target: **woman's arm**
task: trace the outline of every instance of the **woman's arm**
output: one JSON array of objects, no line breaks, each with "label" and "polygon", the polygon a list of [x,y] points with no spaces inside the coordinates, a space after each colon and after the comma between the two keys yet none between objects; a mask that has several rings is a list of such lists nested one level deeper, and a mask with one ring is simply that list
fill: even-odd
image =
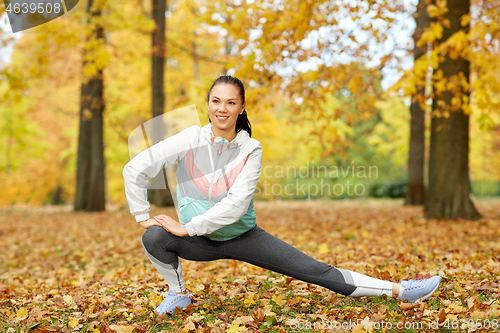
[{"label": "woman's arm", "polygon": [[257,147],[250,153],[244,167],[229,190],[227,196],[213,206],[213,207],[203,214],[193,217],[189,223],[185,224],[189,236],[202,235],[209,234],[222,228],[227,225],[237,222],[247,211],[254,194],[258,181],[262,167],[263,148],[260,142]]},{"label": "woman's arm", "polygon": [[197,126],[192,126],[160,142],[141,152],[126,164],[123,170],[126,197],[131,212],[135,217],[137,222],[148,220],[149,216],[150,205],[147,199],[147,192],[148,178],[154,178],[164,168],[170,167],[186,153],[189,142],[200,128]]}]

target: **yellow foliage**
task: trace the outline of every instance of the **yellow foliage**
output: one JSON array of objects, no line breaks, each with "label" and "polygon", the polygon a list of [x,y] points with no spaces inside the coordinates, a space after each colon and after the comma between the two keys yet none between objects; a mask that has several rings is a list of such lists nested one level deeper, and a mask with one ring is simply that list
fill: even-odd
[{"label": "yellow foliage", "polygon": [[441,16],[448,12],[448,9],[446,4],[447,0],[437,0],[435,5],[431,4],[426,7],[426,9],[429,15],[429,17],[433,18],[436,17]]},{"label": "yellow foliage", "polygon": [[431,22],[429,27],[425,28],[425,29],[420,39],[417,43],[417,46],[421,46],[425,45],[430,42],[433,42],[442,38],[443,32],[443,27],[441,23],[437,22]]}]

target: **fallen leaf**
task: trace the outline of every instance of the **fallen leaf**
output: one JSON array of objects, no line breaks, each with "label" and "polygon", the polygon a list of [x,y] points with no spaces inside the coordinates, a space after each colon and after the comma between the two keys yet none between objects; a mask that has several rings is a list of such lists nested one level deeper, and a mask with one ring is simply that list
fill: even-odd
[{"label": "fallen leaf", "polygon": [[72,329],[74,329],[79,323],[79,319],[77,318],[71,318],[68,322],[68,327]]},{"label": "fallen leaf", "polygon": [[189,321],[181,328],[181,332],[186,331],[195,330],[196,328],[195,324],[191,321]]},{"label": "fallen leaf", "polygon": [[271,298],[277,305],[282,306],[286,304],[286,300],[283,299],[283,295],[282,294],[278,294],[280,295],[274,296]]},{"label": "fallen leaf", "polygon": [[478,286],[474,287],[474,290],[479,291],[497,291],[498,289],[498,284],[491,281],[487,281]]},{"label": "fallen leaf", "polygon": [[28,311],[24,308],[19,308],[16,312],[16,321],[21,321],[27,318],[28,316]]},{"label": "fallen leaf", "polygon": [[254,300],[252,299],[245,299],[244,301],[244,305],[247,307],[249,307],[255,304],[256,304]]},{"label": "fallen leaf", "polygon": [[323,243],[318,246],[318,254],[321,255],[325,254],[329,252],[329,248],[327,244]]},{"label": "fallen leaf", "polygon": [[134,331],[135,327],[136,326],[126,325],[109,325],[109,328],[116,331],[116,333],[131,333]]},{"label": "fallen leaf", "polygon": [[400,309],[404,310],[408,310],[421,306],[417,303],[402,303],[399,305]]},{"label": "fallen leaf", "polygon": [[226,333],[239,333],[245,330],[246,330],[245,326],[236,325],[232,325],[229,329],[226,330]]},{"label": "fallen leaf", "polygon": [[438,323],[440,324],[445,322],[447,314],[445,310],[446,309],[441,309],[438,314]]},{"label": "fallen leaf", "polygon": [[237,317],[234,321],[233,319],[232,325],[243,325],[247,322],[249,321],[253,321],[253,317],[251,316],[239,316],[241,317]]}]

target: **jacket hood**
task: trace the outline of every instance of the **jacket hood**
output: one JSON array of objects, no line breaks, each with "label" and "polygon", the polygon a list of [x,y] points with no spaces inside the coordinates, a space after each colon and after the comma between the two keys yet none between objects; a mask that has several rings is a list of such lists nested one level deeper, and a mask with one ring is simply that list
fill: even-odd
[{"label": "jacket hood", "polygon": [[202,127],[202,134],[205,139],[212,145],[218,146],[222,145],[225,150],[233,149],[240,146],[250,138],[248,132],[242,129],[238,132],[236,137],[230,142],[222,137],[215,137],[212,131],[211,123],[209,122],[208,124]]}]

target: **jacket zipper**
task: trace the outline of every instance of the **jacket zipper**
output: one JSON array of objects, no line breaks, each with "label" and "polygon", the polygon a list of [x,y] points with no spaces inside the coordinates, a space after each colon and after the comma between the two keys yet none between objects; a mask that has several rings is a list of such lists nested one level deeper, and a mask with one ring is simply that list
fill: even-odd
[{"label": "jacket zipper", "polygon": [[[217,166],[218,160],[222,151],[223,144],[221,144],[218,149],[217,153],[217,157],[215,161],[215,166],[214,164],[212,179],[210,183],[209,192],[209,200],[210,208],[212,208],[212,203],[211,199],[213,184],[215,176],[215,172],[217,168]],[[214,233],[215,239],[217,239],[217,235],[215,230]],[[223,138],[221,139],[222,143],[223,143],[225,139]],[[209,150],[209,151],[211,155],[211,150]]]}]

